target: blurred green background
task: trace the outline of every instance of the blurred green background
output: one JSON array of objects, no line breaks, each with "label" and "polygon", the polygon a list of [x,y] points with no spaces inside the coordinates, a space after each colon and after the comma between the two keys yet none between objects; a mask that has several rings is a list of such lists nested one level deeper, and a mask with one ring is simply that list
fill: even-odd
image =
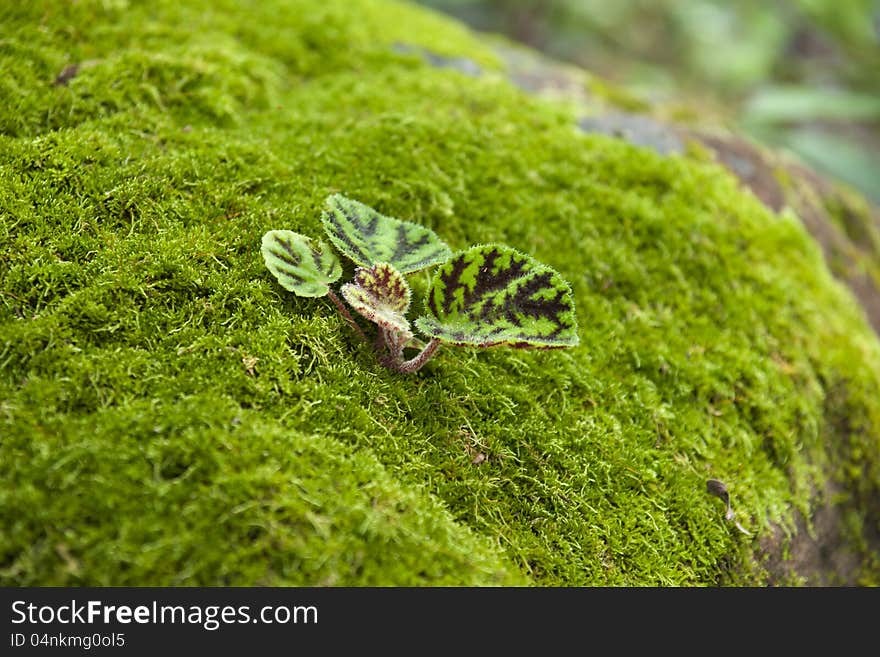
[{"label": "blurred green background", "polygon": [[880,202],[880,0],[519,0],[416,0],[421,4],[452,14],[480,30],[500,33],[556,57],[579,65],[653,101],[690,100],[764,144],[787,149],[815,168],[855,187],[876,202]]}]

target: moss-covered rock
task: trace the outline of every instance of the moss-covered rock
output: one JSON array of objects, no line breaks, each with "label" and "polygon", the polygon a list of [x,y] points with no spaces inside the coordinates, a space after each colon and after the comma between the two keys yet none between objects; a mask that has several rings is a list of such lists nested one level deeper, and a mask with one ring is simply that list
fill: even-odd
[{"label": "moss-covered rock", "polygon": [[[323,0],[124,2],[60,1],[8,5],[0,23],[0,240],[0,476],[0,583],[8,585],[434,585],[722,585],[776,582],[880,584],[880,346],[852,292],[833,278],[817,244],[794,211],[773,212],[712,159],[691,151],[664,155],[607,135],[583,133],[571,105],[530,96],[508,80],[501,60],[484,40],[445,18],[396,2]],[[561,351],[444,349],[420,372],[408,376],[386,371],[326,301],[298,298],[280,288],[261,261],[260,239],[271,228],[321,236],[320,207],[334,191],[431,228],[454,248],[502,241],[554,267],[573,284],[581,346]],[[845,566],[811,573],[782,563],[798,535],[817,536],[817,508],[831,508]],[[724,505],[705,490],[707,478],[726,482],[737,519],[752,537],[725,521]],[[428,273],[412,282],[423,291]]]}]

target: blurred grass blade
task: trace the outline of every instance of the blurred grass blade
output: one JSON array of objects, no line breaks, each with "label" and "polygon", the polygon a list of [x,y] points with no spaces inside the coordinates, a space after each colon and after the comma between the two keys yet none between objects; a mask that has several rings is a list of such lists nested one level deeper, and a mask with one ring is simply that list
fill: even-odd
[{"label": "blurred grass blade", "polygon": [[812,166],[856,188],[876,202],[880,203],[880,155],[875,151],[867,151],[858,143],[846,138],[825,132],[805,128],[788,132],[783,137],[783,143]]},{"label": "blurred grass blade", "polygon": [[774,86],[759,89],[745,105],[743,119],[744,123],[773,123],[823,120],[840,121],[868,121],[880,119],[880,95],[797,86]]}]

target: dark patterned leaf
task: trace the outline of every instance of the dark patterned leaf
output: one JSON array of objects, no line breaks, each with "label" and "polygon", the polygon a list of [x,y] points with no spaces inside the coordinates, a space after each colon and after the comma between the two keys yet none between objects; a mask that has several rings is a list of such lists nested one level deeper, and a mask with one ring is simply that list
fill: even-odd
[{"label": "dark patterned leaf", "polygon": [[267,267],[285,289],[305,297],[319,297],[328,294],[329,285],[339,279],[342,273],[341,265],[336,255],[328,245],[321,241],[314,241],[303,235],[287,230],[273,230],[263,234],[261,252]]},{"label": "dark patterned leaf", "polygon": [[507,246],[490,244],[473,247],[454,256],[438,270],[426,299],[426,308],[432,314],[416,319],[416,326],[426,335],[452,344],[478,346],[504,345],[521,348],[556,348],[576,346],[579,342],[571,287],[555,270]]},{"label": "dark patterned leaf", "polygon": [[321,215],[324,228],[331,240],[343,253],[357,264],[366,267],[382,262],[389,263],[400,272],[407,273],[446,261],[451,254],[449,247],[430,229],[418,224],[385,216],[366,205],[338,193],[327,198],[327,210]]}]

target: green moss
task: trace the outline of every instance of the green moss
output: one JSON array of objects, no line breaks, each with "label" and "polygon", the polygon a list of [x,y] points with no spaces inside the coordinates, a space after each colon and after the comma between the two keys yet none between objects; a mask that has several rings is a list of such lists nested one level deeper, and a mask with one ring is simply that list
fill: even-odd
[{"label": "green moss", "polygon": [[[136,401],[71,419],[20,418],[19,431],[6,437],[4,453],[30,465],[4,481],[3,505],[29,511],[8,521],[0,545],[3,555],[19,552],[22,541],[30,546],[4,571],[4,580],[35,586],[48,581],[105,585],[156,583],[169,586],[191,582],[314,585],[516,584],[524,579],[503,562],[488,543],[452,521],[447,510],[420,490],[398,484],[371,455],[354,452],[329,435],[305,436],[261,419],[258,412],[241,410],[238,403],[222,396],[206,393],[174,401]],[[95,567],[101,563],[113,564],[108,570]]]},{"label": "green moss", "polygon": [[[828,272],[816,246],[793,216],[771,214],[720,168],[701,160],[660,156],[605,137],[579,134],[568,112],[525,96],[497,75],[469,77],[392,49],[400,41],[495,66],[479,38],[443,19],[396,2],[262,2],[28,3],[0,19],[6,105],[0,114],[0,292],[0,399],[0,581],[9,584],[367,584],[703,585],[765,582],[758,545],[725,523],[720,502],[704,492],[707,477],[727,482],[739,520],[760,537],[779,524],[793,534],[795,510],[808,516],[830,476],[840,488],[852,545],[864,555],[860,582],[880,583],[871,544],[880,476],[880,347],[853,298]],[[551,265],[572,283],[580,328],[578,349],[551,352],[445,349],[413,377],[386,372],[326,302],[295,297],[279,287],[261,261],[260,238],[270,228],[321,236],[320,207],[333,191],[363,201],[383,213],[426,224],[454,248],[501,241]],[[51,85],[65,64],[89,60],[66,85]],[[431,272],[413,278],[416,306]]]}]

